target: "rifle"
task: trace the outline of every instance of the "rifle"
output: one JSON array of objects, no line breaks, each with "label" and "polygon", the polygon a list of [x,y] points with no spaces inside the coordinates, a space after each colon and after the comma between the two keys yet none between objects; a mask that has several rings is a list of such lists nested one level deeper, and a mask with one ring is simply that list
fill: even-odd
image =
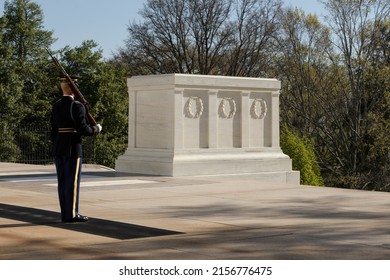
[{"label": "rifle", "polygon": [[67,80],[68,83],[73,93],[74,93],[75,99],[84,105],[86,112],[86,116],[91,126],[96,126],[97,124],[96,120],[94,118],[91,114],[90,112],[90,108],[89,104],[80,91],[75,83],[70,76],[62,66],[59,62],[57,58],[53,56],[49,50],[47,48],[47,51],[51,58],[54,64],[61,69],[62,73]]}]

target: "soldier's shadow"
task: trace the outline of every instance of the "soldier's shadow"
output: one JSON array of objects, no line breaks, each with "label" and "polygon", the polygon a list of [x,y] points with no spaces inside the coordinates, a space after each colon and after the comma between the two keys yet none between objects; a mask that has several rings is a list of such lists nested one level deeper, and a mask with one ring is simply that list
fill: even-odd
[{"label": "soldier's shadow", "polygon": [[[0,217],[3,218],[24,222],[30,225],[42,225],[91,234],[123,240],[127,239],[151,237],[178,234],[183,234],[180,232],[174,231],[120,222],[95,218],[90,218],[87,223],[67,223],[65,224],[60,222],[60,215],[59,213],[42,209],[5,204],[0,203]],[[1,227],[9,227],[9,225],[0,226]]]}]

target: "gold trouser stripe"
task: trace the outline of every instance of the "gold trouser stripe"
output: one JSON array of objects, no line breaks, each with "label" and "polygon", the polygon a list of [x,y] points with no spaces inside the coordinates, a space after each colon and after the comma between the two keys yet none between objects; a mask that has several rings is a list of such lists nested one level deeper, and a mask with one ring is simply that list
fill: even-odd
[{"label": "gold trouser stripe", "polygon": [[73,200],[72,217],[75,217],[76,215],[76,209],[77,195],[78,177],[80,165],[80,157],[77,157],[77,160],[75,174],[74,183],[74,187],[73,194],[74,192]]},{"label": "gold trouser stripe", "polygon": [[75,133],[77,132],[75,128],[59,128],[58,131],[60,133]]}]

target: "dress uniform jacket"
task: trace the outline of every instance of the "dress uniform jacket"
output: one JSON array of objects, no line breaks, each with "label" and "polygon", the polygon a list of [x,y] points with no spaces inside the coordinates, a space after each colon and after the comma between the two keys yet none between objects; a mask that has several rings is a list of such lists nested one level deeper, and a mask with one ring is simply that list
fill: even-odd
[{"label": "dress uniform jacket", "polygon": [[53,151],[55,156],[82,156],[81,136],[91,136],[94,134],[94,130],[87,123],[85,115],[85,108],[80,102],[74,101],[73,96],[64,96],[54,104],[52,109],[51,126],[52,127],[51,136],[53,143]]}]

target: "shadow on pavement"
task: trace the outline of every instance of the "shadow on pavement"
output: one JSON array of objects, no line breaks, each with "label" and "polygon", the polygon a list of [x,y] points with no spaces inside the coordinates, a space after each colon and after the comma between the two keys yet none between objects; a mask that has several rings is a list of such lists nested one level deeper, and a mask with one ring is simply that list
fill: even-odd
[{"label": "shadow on pavement", "polygon": [[[60,218],[60,214],[56,212],[41,209],[19,206],[0,203],[0,217],[3,218],[25,222],[34,225],[43,225],[90,234],[123,240],[129,239],[151,237],[170,235],[177,234],[183,234],[180,232],[172,231],[163,229],[148,227],[120,222],[94,218],[90,218],[87,223],[82,223],[66,224],[59,222]],[[21,225],[8,225],[10,227],[19,226]],[[8,227],[6,225],[0,227]]]}]

